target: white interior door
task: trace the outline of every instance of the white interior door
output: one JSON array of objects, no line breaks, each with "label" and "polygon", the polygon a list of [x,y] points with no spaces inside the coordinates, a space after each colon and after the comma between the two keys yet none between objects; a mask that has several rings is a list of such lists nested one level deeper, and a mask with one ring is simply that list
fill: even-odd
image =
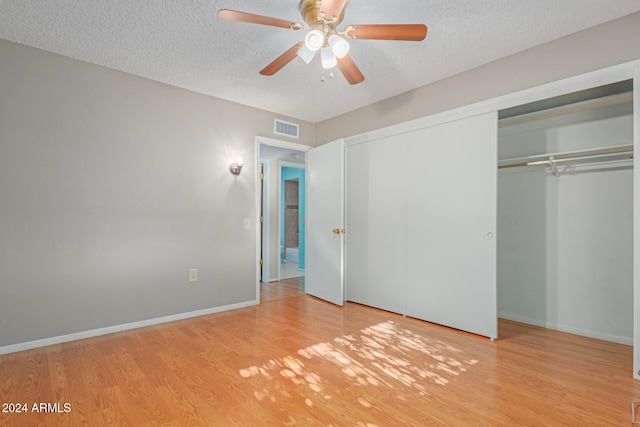
[{"label": "white interior door", "polygon": [[344,278],[343,274],[344,246],[344,140],[339,140],[307,151],[307,208],[306,275],[305,284],[307,293],[340,306],[344,304]]}]

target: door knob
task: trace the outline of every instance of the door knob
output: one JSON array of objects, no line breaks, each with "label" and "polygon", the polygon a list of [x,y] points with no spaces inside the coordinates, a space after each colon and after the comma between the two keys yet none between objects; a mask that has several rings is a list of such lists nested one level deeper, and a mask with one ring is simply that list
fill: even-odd
[{"label": "door knob", "polygon": [[333,234],[340,234],[340,230],[338,227],[337,229],[333,229]]}]

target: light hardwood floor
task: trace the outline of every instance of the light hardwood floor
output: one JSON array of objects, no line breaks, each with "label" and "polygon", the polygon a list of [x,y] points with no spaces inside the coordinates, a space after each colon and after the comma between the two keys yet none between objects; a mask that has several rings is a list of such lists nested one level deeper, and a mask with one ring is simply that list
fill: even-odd
[{"label": "light hardwood floor", "polygon": [[[633,401],[640,400],[640,383],[631,379],[632,348],[507,321],[499,321],[500,340],[492,342],[488,339],[355,304],[339,308],[300,293],[301,283],[296,279],[263,285],[263,302],[257,306],[7,355],[0,356],[0,403],[28,405],[27,413],[0,413],[0,426],[118,426],[230,426],[447,426],[631,426]],[[58,403],[61,412],[33,413],[33,403]],[[64,413],[66,402],[71,412]]]}]

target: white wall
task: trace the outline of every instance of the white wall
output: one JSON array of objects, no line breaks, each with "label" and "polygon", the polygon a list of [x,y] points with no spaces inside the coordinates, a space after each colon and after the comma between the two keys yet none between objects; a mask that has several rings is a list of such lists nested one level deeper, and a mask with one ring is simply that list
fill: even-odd
[{"label": "white wall", "polygon": [[276,159],[269,159],[270,164],[269,171],[269,180],[268,185],[270,186],[269,191],[269,225],[268,223],[270,237],[269,242],[269,252],[270,256],[269,265],[262,273],[268,281],[278,281],[278,270],[280,262],[279,228],[278,222],[279,216],[279,178],[279,161]]},{"label": "white wall", "polygon": [[[560,167],[560,177],[556,178],[544,167],[530,167],[501,170],[499,174],[498,197],[498,313],[502,317],[631,345],[633,330],[633,211],[633,172],[629,161],[622,168],[620,164]],[[633,133],[630,104],[610,108],[593,110],[505,127],[500,130],[499,144],[500,158],[505,158],[628,143],[632,143]]]}]

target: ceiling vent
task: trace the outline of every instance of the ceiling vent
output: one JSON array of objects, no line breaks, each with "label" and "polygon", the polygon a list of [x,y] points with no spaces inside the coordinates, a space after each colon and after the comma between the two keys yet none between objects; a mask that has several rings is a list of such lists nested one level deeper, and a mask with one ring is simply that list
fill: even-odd
[{"label": "ceiling vent", "polygon": [[287,122],[278,119],[274,119],[274,133],[278,135],[286,136],[298,139],[299,137],[299,125]]}]

